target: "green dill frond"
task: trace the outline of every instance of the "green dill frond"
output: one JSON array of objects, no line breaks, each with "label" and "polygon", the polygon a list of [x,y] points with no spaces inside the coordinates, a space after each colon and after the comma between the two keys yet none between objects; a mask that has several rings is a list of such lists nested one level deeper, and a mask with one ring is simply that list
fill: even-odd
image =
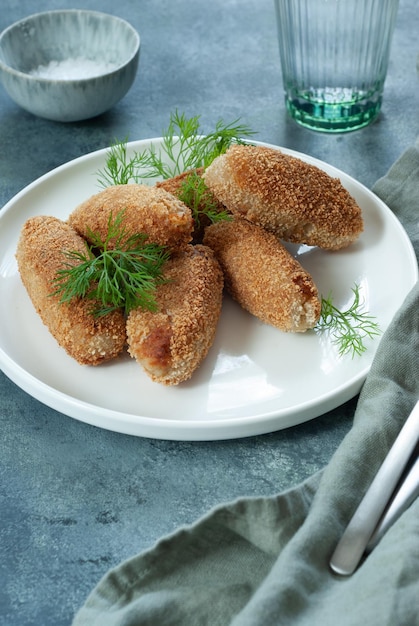
[{"label": "green dill frond", "polygon": [[105,168],[97,173],[98,182],[100,186],[105,188],[112,185],[127,184],[131,182],[136,182],[138,178],[137,172],[141,166],[141,159],[136,155],[128,159],[127,148],[128,138],[122,141],[116,140],[109,149],[107,155]]},{"label": "green dill frond", "polygon": [[123,210],[113,219],[111,215],[108,222],[108,230],[104,242],[97,233],[89,232],[91,245],[86,245],[86,254],[75,251],[64,252],[66,260],[57,272],[54,281],[53,295],[60,295],[60,302],[68,302],[74,298],[83,297],[98,301],[100,304],[93,309],[93,315],[99,316],[121,308],[127,315],[132,308],[142,307],[152,311],[156,310],[155,292],[157,285],[164,282],[163,271],[164,265],[169,258],[169,253],[160,245],[146,242],[147,236],[143,234],[127,235],[123,223]]},{"label": "green dill frond", "polygon": [[166,179],[174,177],[186,171],[208,166],[216,157],[226,152],[229,146],[235,143],[244,143],[244,138],[252,136],[254,132],[238,120],[226,125],[221,119],[217,121],[214,131],[204,135],[201,130],[200,123],[200,116],[189,117],[176,111],[171,114],[168,126],[162,135],[162,144],[158,151],[152,143],[144,152],[134,152],[130,159],[127,154],[127,139],[113,144],[109,150],[104,168],[97,173],[98,184],[103,187],[150,179]]},{"label": "green dill frond", "polygon": [[194,169],[184,179],[181,184],[178,194],[179,199],[185,203],[191,210],[193,218],[198,229],[200,227],[202,218],[206,216],[208,223],[214,223],[219,221],[233,219],[226,209],[220,209],[220,206],[206,185],[202,177]]},{"label": "green dill frond", "polygon": [[321,332],[328,331],[332,338],[332,342],[338,347],[339,355],[342,356],[349,353],[352,357],[363,354],[366,349],[364,341],[367,337],[372,338],[382,333],[374,316],[362,311],[363,302],[361,302],[359,285],[356,284],[352,289],[354,296],[353,302],[347,310],[341,311],[334,305],[331,292],[327,297],[321,297],[321,317],[314,330]]}]

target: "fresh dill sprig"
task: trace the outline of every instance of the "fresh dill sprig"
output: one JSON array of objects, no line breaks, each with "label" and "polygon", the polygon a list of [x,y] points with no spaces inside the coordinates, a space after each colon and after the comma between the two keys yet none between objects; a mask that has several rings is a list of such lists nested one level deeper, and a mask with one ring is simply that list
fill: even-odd
[{"label": "fresh dill sprig", "polygon": [[181,184],[178,194],[179,199],[185,203],[191,210],[194,221],[199,230],[201,223],[201,219],[205,216],[210,223],[231,219],[231,216],[226,209],[221,209],[214,197],[210,192],[203,179],[196,170],[192,170],[184,179]]},{"label": "fresh dill sprig", "polygon": [[332,337],[332,342],[337,345],[340,356],[350,353],[352,358],[356,355],[360,355],[366,351],[366,347],[363,340],[368,337],[373,338],[381,333],[379,326],[374,317],[362,311],[363,302],[361,301],[359,285],[355,284],[352,289],[354,296],[353,302],[347,310],[341,311],[333,304],[332,295],[330,292],[327,298],[321,297],[321,318],[314,329],[321,332],[329,331]]},{"label": "fresh dill sprig", "polygon": [[128,158],[128,154],[127,150],[128,138],[123,141],[116,141],[111,147],[107,153],[105,168],[97,173],[98,181],[99,185],[104,188],[118,184],[127,184],[132,181],[137,179],[137,169],[141,166],[137,159],[136,154],[132,157]]},{"label": "fresh dill sprig", "polygon": [[89,231],[88,235],[90,246],[86,241],[86,252],[68,251],[64,252],[67,262],[59,269],[53,282],[55,289],[52,295],[61,295],[60,302],[67,302],[77,297],[99,300],[99,306],[94,306],[92,312],[96,318],[121,308],[127,315],[133,308],[142,307],[151,311],[157,311],[155,296],[156,286],[164,281],[162,269],[170,254],[161,246],[146,242],[147,235],[141,234],[127,235],[123,222],[124,211],[120,211],[114,220],[111,213],[108,222],[108,231],[103,242],[99,234]]},{"label": "fresh dill sprig", "polygon": [[171,114],[169,124],[162,136],[162,144],[159,150],[152,144],[142,152],[134,152],[132,157],[128,159],[127,154],[127,140],[117,141],[110,147],[104,168],[97,173],[98,182],[103,187],[154,178],[168,179],[189,170],[207,166],[218,156],[222,154],[234,143],[244,143],[244,138],[255,134],[247,126],[236,120],[229,124],[225,124],[221,119],[217,121],[214,131],[203,135],[200,128],[200,115],[189,118],[177,112]]},{"label": "fresh dill sprig", "polygon": [[188,118],[184,114],[180,114],[176,111],[170,118],[168,129],[163,134],[163,150],[170,163],[164,167],[162,172],[163,178],[169,178],[189,170],[202,167],[207,167],[215,158],[224,153],[232,143],[243,143],[243,137],[248,137],[254,134],[247,126],[240,123],[238,119],[229,124],[225,124],[222,119],[217,121],[214,131],[207,134],[202,134],[200,128],[200,115]]}]

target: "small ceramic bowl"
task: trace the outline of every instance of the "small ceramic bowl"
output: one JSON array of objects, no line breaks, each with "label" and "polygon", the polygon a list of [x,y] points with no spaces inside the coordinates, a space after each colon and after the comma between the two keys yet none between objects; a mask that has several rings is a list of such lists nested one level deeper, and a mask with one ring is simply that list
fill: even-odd
[{"label": "small ceramic bowl", "polygon": [[140,37],[136,30],[126,21],[114,16],[98,12],[85,10],[59,10],[35,14],[11,25],[0,34],[0,79],[11,98],[24,109],[38,116],[52,120],[66,122],[78,121],[94,117],[108,110],[124,97],[134,82],[138,67],[140,48]]}]

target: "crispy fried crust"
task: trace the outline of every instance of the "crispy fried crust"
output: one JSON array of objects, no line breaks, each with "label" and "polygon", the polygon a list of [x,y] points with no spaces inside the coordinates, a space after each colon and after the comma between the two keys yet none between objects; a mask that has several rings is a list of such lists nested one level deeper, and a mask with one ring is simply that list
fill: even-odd
[{"label": "crispy fried crust", "polygon": [[215,159],[203,175],[205,182],[217,198],[234,214],[247,219],[262,226],[279,238],[287,241],[321,247],[332,250],[343,248],[355,241],[363,230],[363,222],[360,208],[338,179],[334,179],[318,168],[301,160],[282,153],[278,150],[260,146],[234,145],[223,155]]},{"label": "crispy fried crust", "polygon": [[203,242],[213,249],[223,270],[226,288],[242,307],[263,321],[284,331],[301,332],[314,327],[319,318],[321,308],[317,289],[311,277],[272,234],[255,224],[243,219],[237,218],[232,221],[225,221],[214,224],[207,228]]},{"label": "crispy fried crust", "polygon": [[119,212],[124,211],[124,224],[127,234],[143,233],[148,236],[147,242],[166,246],[172,250],[183,249],[192,238],[193,222],[191,211],[185,204],[166,190],[139,184],[128,184],[111,186],[96,194],[78,206],[69,217],[69,224],[83,237],[87,239],[89,230],[99,234],[104,241],[108,231],[108,225],[110,217],[115,218]]},{"label": "crispy fried crust", "polygon": [[137,308],[129,313],[127,324],[127,332],[129,352],[143,367],[152,380],[168,385],[176,385],[190,378],[207,354],[215,336],[216,328],[221,311],[223,284],[223,276],[217,260],[211,250],[202,245],[189,246],[186,250],[175,255],[168,261],[164,274],[168,281],[157,288],[157,302],[160,310],[156,313]]},{"label": "crispy fried crust", "polygon": [[66,260],[62,251],[76,250],[85,253],[85,243],[70,226],[54,217],[40,216],[28,219],[22,229],[16,253],[21,278],[35,308],[42,320],[61,347],[72,357],[82,364],[95,365],[116,357],[123,349],[126,341],[125,322],[123,314],[117,311],[97,319],[90,312],[94,301],[77,298],[68,303],[60,303],[59,295],[51,295],[54,290],[52,282],[56,276],[57,270],[61,268]]}]

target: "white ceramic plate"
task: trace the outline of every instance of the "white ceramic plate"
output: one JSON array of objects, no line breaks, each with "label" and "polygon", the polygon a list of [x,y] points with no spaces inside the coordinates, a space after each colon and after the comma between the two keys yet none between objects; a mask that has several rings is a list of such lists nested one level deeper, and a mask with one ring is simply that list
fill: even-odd
[{"label": "white ceramic plate", "polygon": [[[189,382],[171,389],[152,382],[128,355],[100,367],[87,367],[77,364],[58,346],[35,312],[20,280],[14,255],[21,227],[30,216],[44,214],[66,219],[76,205],[98,191],[96,172],[105,165],[107,150],[101,150],[79,158],[54,170],[28,186],[7,204],[0,213],[0,365],[6,375],[25,391],[43,403],[71,417],[106,429],[138,436],[176,440],[213,440],[242,437],[266,433],[304,422],[338,406],[358,393],[367,374],[380,340],[371,340],[363,357],[339,357],[329,337],[311,331],[303,334],[286,334],[261,323],[228,298],[225,299],[215,343],[205,361]],[[337,306],[344,307],[352,300],[352,286],[359,283],[366,308],[385,330],[418,276],[417,261],[411,244],[403,228],[386,205],[357,181],[323,162],[283,148],[283,151],[313,163],[340,180],[362,207],[366,229],[358,242],[347,249],[333,253],[303,246],[288,246],[313,276],[321,294],[326,295],[332,290]],[[152,143],[158,148],[161,139],[131,142],[128,151],[142,151]]]}]

